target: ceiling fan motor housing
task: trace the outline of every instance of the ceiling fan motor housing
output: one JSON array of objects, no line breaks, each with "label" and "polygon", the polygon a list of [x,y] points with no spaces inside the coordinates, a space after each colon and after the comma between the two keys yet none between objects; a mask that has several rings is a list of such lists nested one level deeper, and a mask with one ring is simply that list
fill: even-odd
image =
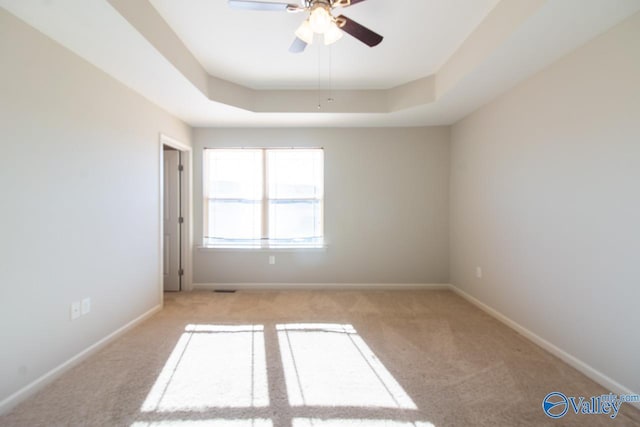
[{"label": "ceiling fan motor housing", "polygon": [[316,0],[311,8],[309,16],[309,22],[314,32],[320,34],[326,33],[333,24],[334,26],[335,19],[331,12],[331,7],[328,0]]}]

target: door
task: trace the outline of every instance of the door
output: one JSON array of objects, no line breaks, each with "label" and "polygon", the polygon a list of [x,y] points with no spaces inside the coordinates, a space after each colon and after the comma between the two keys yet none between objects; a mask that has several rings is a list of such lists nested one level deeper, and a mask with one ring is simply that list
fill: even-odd
[{"label": "door", "polygon": [[164,233],[163,250],[164,248],[163,260],[164,278],[163,276],[164,291],[181,291],[181,221],[180,214],[181,210],[180,177],[180,152],[176,150],[165,150],[163,151],[164,159],[163,211]]}]

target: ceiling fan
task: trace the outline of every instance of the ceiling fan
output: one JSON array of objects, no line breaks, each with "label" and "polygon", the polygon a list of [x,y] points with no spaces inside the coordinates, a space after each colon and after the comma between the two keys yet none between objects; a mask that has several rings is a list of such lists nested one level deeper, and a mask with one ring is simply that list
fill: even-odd
[{"label": "ceiling fan", "polygon": [[324,45],[330,45],[342,38],[344,32],[371,47],[376,46],[384,40],[382,36],[343,15],[333,16],[332,10],[336,8],[345,8],[366,0],[300,0],[300,4],[283,3],[249,0],[228,0],[229,6],[236,9],[267,11],[284,11],[292,13],[308,12],[308,16],[295,33],[296,37],[289,50],[293,53],[300,53],[304,51],[307,45],[312,45],[315,33],[324,35]]}]

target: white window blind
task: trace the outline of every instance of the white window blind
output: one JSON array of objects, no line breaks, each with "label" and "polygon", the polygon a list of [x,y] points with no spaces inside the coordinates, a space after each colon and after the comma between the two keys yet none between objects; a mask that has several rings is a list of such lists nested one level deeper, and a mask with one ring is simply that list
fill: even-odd
[{"label": "white window blind", "polygon": [[204,159],[204,203],[205,207],[204,246],[219,247],[317,247],[323,245],[324,158],[322,149],[206,149]]}]

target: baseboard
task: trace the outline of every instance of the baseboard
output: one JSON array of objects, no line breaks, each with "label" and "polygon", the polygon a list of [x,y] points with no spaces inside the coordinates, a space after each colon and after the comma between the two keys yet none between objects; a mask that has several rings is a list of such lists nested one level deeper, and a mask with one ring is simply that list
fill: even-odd
[{"label": "baseboard", "polygon": [[375,284],[369,283],[194,283],[191,288],[196,291],[201,290],[211,291],[216,290],[449,290],[451,285],[445,284],[399,284],[379,283]]},{"label": "baseboard", "polygon": [[0,402],[0,415],[5,413],[52,382],[64,373],[101,349],[119,337],[126,332],[162,309],[161,305],[158,305],[97,342],[48,372]]},{"label": "baseboard", "polygon": [[[536,334],[469,294],[453,285],[449,285],[451,290],[496,319],[555,356],[612,392],[616,394],[640,394],[635,392],[621,384],[574,356],[570,354]],[[640,409],[640,402],[634,402],[630,405]],[[550,392],[556,390],[549,390]]]}]

